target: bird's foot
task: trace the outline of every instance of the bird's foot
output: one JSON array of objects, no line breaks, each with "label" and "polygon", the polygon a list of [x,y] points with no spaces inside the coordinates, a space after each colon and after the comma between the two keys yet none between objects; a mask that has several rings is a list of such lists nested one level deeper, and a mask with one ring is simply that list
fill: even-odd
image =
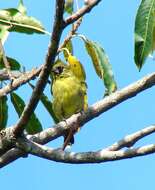
[{"label": "bird's foot", "polygon": [[73,129],[69,129],[69,132],[67,138],[66,138],[64,143],[62,147],[63,152],[68,145],[71,146],[71,143],[70,142],[74,134],[74,133]]}]

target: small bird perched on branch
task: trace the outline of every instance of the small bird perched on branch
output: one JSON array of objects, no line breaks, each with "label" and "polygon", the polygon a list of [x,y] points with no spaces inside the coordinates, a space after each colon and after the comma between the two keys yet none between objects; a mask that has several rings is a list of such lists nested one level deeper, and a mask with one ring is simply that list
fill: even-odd
[{"label": "small bird perched on branch", "polygon": [[[70,66],[64,63],[60,60],[57,60],[52,69],[52,84],[51,88],[53,96],[53,110],[58,120],[60,121],[64,120],[68,118],[74,114],[79,112],[82,111],[86,111],[87,107],[87,96],[86,91],[87,93],[87,87],[85,81],[80,79],[75,75]],[[64,138],[63,151],[67,145],[70,145],[74,143],[74,133],[77,131],[74,131],[69,130],[64,134]],[[76,126],[77,130],[81,126]]]}]

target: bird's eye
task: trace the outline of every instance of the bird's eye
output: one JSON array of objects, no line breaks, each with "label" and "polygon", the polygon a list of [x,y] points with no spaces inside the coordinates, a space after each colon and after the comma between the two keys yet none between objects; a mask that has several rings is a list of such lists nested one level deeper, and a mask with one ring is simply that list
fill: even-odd
[{"label": "bird's eye", "polygon": [[61,74],[63,71],[64,67],[59,66],[57,67],[52,69],[53,72],[57,75]]},{"label": "bird's eye", "polygon": [[62,73],[64,68],[60,66],[58,68],[57,66],[58,72],[60,75]]}]

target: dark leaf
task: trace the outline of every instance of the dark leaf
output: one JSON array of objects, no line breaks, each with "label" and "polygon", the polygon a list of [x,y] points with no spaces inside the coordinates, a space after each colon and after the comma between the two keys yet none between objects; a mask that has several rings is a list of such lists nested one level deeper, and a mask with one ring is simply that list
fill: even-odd
[{"label": "dark leaf", "polygon": [[[53,111],[52,106],[53,108],[52,103],[44,93],[42,94],[40,99],[42,103],[45,107],[48,112],[56,124],[57,123],[58,123],[59,120],[57,119]],[[34,85],[33,85],[29,83],[29,85],[30,85],[32,89],[34,89]]]},{"label": "dark leaf", "polygon": [[[34,134],[39,132],[42,131],[42,126],[39,120],[34,113],[33,113],[26,127],[27,128],[25,128],[29,135],[30,134]],[[25,104],[21,97],[19,96],[15,93],[11,93],[11,101],[19,117],[20,117],[24,109],[25,105]]]},{"label": "dark leaf", "polygon": [[55,123],[58,123],[58,120],[55,115],[52,108],[52,103],[48,98],[48,97],[43,94],[42,94],[40,99],[43,104],[53,119]]},{"label": "dark leaf", "polygon": [[[12,58],[8,57],[6,57],[8,62],[9,62],[10,66],[11,66],[11,70],[20,70],[21,67],[19,62],[16,60]],[[0,57],[0,69],[4,69],[5,67],[2,57]]]},{"label": "dark leaf", "polygon": [[0,130],[4,129],[6,127],[8,118],[8,109],[7,100],[7,96],[2,96],[4,97],[0,97]]},{"label": "dark leaf", "polygon": [[140,70],[145,62],[145,61],[148,56],[148,55],[152,53],[153,43],[153,31],[155,23],[155,15],[154,17],[155,10],[154,12],[155,6],[155,0],[142,0],[142,1],[138,9],[135,22],[135,54],[134,56],[135,62],[139,70]]}]

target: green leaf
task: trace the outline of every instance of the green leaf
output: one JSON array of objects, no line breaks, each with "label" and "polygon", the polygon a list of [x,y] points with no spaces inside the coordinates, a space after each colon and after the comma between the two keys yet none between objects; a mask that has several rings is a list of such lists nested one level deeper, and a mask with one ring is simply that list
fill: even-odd
[{"label": "green leaf", "polygon": [[100,61],[100,65],[103,75],[103,79],[106,89],[107,87],[106,94],[104,95],[108,95],[117,90],[117,85],[115,80],[114,79],[113,70],[112,72],[112,67],[106,54],[104,50],[98,43],[94,42],[94,47],[98,55],[98,57]]},{"label": "green leaf", "polygon": [[[71,55],[72,54],[73,56],[73,48],[72,41],[70,39],[65,45],[63,48],[67,48]],[[67,61],[68,57],[68,54],[64,49],[63,53],[66,61]]]},{"label": "green leaf", "polygon": [[154,20],[155,16],[154,17],[155,7],[155,0],[142,0],[142,1],[138,9],[135,22],[135,54],[134,56],[135,62],[139,70],[141,69],[144,64],[146,59],[151,52],[152,54],[153,42],[153,31],[155,24]]},{"label": "green leaf", "polygon": [[28,14],[27,13],[27,10],[25,6],[24,5],[23,0],[20,0],[19,3],[18,7],[16,8],[24,15]]},{"label": "green leaf", "polygon": [[108,95],[117,90],[117,85],[114,79],[113,70],[112,72],[112,67],[106,54],[104,50],[98,43],[91,41],[87,39],[86,39],[84,40],[86,49],[88,53],[92,60],[95,70],[97,74],[104,82],[105,88],[106,86],[106,91],[105,95]]},{"label": "green leaf", "polygon": [[[31,116],[31,117],[26,127],[27,128],[25,128],[29,135],[30,134],[34,134],[39,132],[42,131],[42,126],[39,120],[34,113]],[[24,109],[25,105],[25,104],[22,98],[15,93],[11,93],[11,101],[19,117],[20,117]]]},{"label": "green leaf", "polygon": [[[0,24],[2,25],[9,26],[9,27],[8,31],[13,32],[18,32],[30,34],[35,33],[41,33],[39,34],[49,33],[46,31],[45,30],[40,21],[39,21],[33,17],[30,17],[26,15],[22,11],[22,14],[18,9],[12,8],[8,9],[6,9],[0,10]],[[20,8],[21,10],[21,5]]]},{"label": "green leaf", "polygon": [[[40,98],[40,99],[42,103],[45,107],[48,112],[56,124],[57,123],[60,121],[56,118],[56,117],[53,111],[52,106],[53,108],[52,103],[44,93],[43,93]],[[34,88],[34,84],[33,86],[30,82],[29,85],[30,85],[33,90]]]},{"label": "green leaf", "polygon": [[42,94],[40,99],[43,104],[47,110],[49,114],[50,114],[53,119],[55,123],[58,123],[59,121],[56,117],[54,113],[52,108],[53,106],[52,107],[52,102],[50,101],[46,95]]},{"label": "green leaf", "polygon": [[2,96],[4,97],[0,97],[0,130],[4,129],[6,127],[8,118],[8,109],[7,100],[7,96]]},{"label": "green leaf", "polygon": [[98,55],[96,51],[94,46],[94,42],[93,42],[89,40],[85,39],[84,41],[85,43],[85,47],[88,53],[91,58],[96,72],[98,76],[102,79],[103,77],[103,73],[100,65],[100,61],[98,57]]},{"label": "green leaf", "polygon": [[[13,58],[10,57],[6,57],[8,62],[9,62],[11,69],[12,70],[20,70],[21,67],[19,62]],[[5,67],[3,60],[3,59],[0,55],[0,69],[4,69]]]},{"label": "green leaf", "polygon": [[66,0],[65,3],[65,12],[69,13],[67,14],[72,14],[73,13],[73,9],[74,1],[72,0]]},{"label": "green leaf", "polygon": [[2,26],[0,23],[0,39],[3,45],[7,39],[9,34],[8,30],[8,26]]},{"label": "green leaf", "polygon": [[155,49],[155,26],[153,29],[153,36],[152,49],[152,53]]}]

